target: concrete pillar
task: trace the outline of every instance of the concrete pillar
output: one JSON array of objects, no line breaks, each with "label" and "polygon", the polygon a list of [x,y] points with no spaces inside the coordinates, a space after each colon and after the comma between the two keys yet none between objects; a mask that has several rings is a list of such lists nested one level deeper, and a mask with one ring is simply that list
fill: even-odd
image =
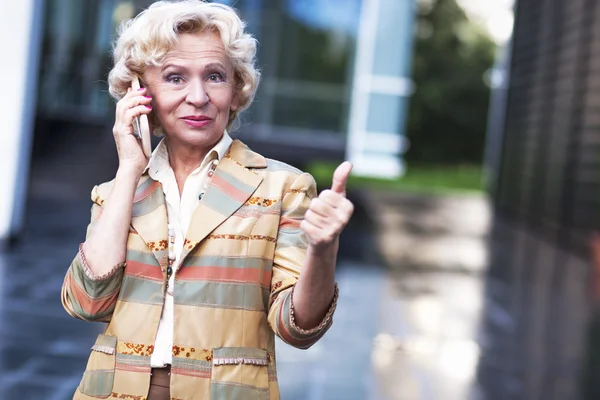
[{"label": "concrete pillar", "polygon": [[413,83],[410,76],[413,46],[413,35],[416,4],[414,0],[363,0],[357,46],[350,113],[349,134],[347,145],[347,158],[354,163],[354,174],[359,175],[389,178],[397,178],[403,174],[404,166],[401,156],[407,146],[404,134],[409,97],[413,90]]},{"label": "concrete pillar", "polygon": [[490,77],[491,89],[490,105],[488,111],[486,141],[484,156],[484,186],[493,197],[495,197],[498,187],[500,175],[500,169],[502,165],[502,157],[507,104],[508,100],[508,92],[510,80],[510,70],[512,54],[512,38],[510,38],[507,43],[497,49],[495,64]]},{"label": "concrete pillar", "polygon": [[41,38],[43,27],[44,0],[0,0],[0,46],[3,56],[0,65],[0,105],[2,126],[0,136],[0,170],[3,178],[0,199],[0,242],[4,242],[13,235],[18,233],[23,224],[33,126],[36,102],[36,91]]}]

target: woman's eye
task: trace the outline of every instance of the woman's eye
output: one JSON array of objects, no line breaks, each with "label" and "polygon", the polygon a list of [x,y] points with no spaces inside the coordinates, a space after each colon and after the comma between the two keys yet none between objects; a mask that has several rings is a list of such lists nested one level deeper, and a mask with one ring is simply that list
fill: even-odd
[{"label": "woman's eye", "polygon": [[166,78],[167,82],[175,84],[180,84],[183,82],[183,78],[179,75],[170,75]]},{"label": "woman's eye", "polygon": [[217,72],[218,73],[212,73],[208,76],[208,80],[211,82],[223,82],[224,80],[224,78],[222,74]]}]

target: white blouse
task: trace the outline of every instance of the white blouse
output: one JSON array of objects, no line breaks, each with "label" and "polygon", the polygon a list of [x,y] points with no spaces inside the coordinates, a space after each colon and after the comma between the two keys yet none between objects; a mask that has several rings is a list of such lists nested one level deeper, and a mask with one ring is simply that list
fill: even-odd
[{"label": "white blouse", "polygon": [[199,167],[190,174],[185,182],[181,197],[180,196],[174,172],[169,163],[168,150],[163,139],[153,153],[148,165],[148,173],[151,178],[161,183],[167,206],[167,215],[169,228],[174,234],[174,240],[175,259],[164,304],[157,334],[155,341],[154,351],[151,357],[151,366],[157,368],[163,367],[172,363],[173,329],[173,301],[172,290],[174,286],[174,277],[180,262],[185,238],[192,216],[199,202],[199,197],[206,182],[211,162],[216,159],[221,160],[224,156],[233,141],[226,131],[221,139],[207,154]]}]

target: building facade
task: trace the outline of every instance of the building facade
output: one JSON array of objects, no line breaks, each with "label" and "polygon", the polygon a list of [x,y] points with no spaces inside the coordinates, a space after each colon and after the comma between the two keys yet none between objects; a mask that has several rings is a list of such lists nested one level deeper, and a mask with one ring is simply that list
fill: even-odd
[{"label": "building facade", "polygon": [[[253,106],[243,114],[235,133],[252,147],[266,155],[301,166],[318,159],[338,160],[350,158],[358,174],[395,177],[402,173],[401,151],[405,148],[403,130],[408,100],[411,90],[410,71],[415,0],[218,0],[237,8],[250,31],[259,41],[258,62],[262,72],[262,80]],[[33,142],[32,163],[43,164],[42,170],[61,157],[89,174],[81,178],[89,180],[111,178],[116,161],[110,132],[114,115],[114,101],[109,97],[106,79],[112,64],[111,51],[115,29],[121,22],[134,16],[153,2],[149,0],[29,0],[26,6],[41,11],[40,64],[34,75],[38,84]],[[20,224],[12,222],[0,235],[0,239],[18,231]],[[25,158],[12,166],[27,164],[30,145],[26,145]],[[25,194],[21,194],[15,203],[23,204]],[[4,0],[10,9],[16,10],[9,0]],[[13,207],[6,206],[6,213],[10,214]],[[79,174],[68,171],[69,178]]]},{"label": "building facade", "polygon": [[480,364],[480,388],[488,399],[598,399],[598,347],[596,271],[592,252],[599,227],[600,142],[600,3],[593,0],[518,0],[515,5],[515,27],[506,67],[508,79],[496,95],[496,109],[490,112],[489,139],[497,151],[488,151],[488,161],[494,166],[492,188],[496,219],[490,242],[492,247],[487,286],[486,317],[482,332],[483,354]]},{"label": "building facade", "polygon": [[[259,65],[263,74],[255,104],[244,114],[237,131],[246,139],[269,152],[285,153],[284,158],[334,157],[340,160],[346,152],[348,131],[353,130],[360,139],[354,147],[363,148],[377,142],[372,151],[381,153],[396,148],[395,157],[400,151],[403,140],[399,139],[411,83],[409,77],[414,1],[368,0],[220,0],[219,2],[235,6],[260,44],[258,54]],[[154,1],[148,0],[123,1],[117,0],[47,0],[44,43],[40,79],[39,116],[45,119],[104,121],[111,118],[114,106],[106,94],[106,75],[111,66],[110,52],[115,28],[122,21],[132,17]],[[368,141],[364,139],[365,132],[373,134]]]}]

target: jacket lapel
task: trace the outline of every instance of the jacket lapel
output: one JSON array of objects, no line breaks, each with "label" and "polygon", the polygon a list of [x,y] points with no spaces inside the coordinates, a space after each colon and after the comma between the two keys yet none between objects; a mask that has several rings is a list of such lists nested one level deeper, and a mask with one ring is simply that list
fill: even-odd
[{"label": "jacket lapel", "polygon": [[266,160],[261,156],[253,152],[236,139],[232,144],[226,156],[220,161],[201,201],[193,214],[187,234],[181,259],[182,263],[192,250],[216,228],[228,218],[246,202],[255,191],[262,181],[263,177],[248,168],[266,168]]},{"label": "jacket lapel", "polygon": [[132,214],[131,225],[143,240],[154,255],[162,268],[166,267],[168,263],[168,236],[167,209],[161,184],[147,176],[144,176],[135,193]]}]

